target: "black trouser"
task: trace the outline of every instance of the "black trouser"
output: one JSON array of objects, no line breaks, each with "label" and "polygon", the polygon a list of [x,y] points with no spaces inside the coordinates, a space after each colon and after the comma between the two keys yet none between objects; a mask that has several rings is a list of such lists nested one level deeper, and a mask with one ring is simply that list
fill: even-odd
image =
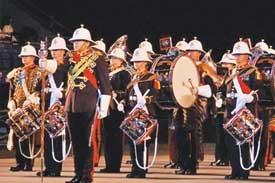
[{"label": "black trouser", "polygon": [[[14,133],[13,140],[14,145],[15,149],[15,153],[16,163],[19,167],[20,166],[24,168],[24,167],[28,167],[32,168],[34,163],[34,159],[30,159],[26,158],[21,154],[19,144],[19,139]],[[25,154],[26,156],[30,156],[29,145],[29,140],[27,139],[22,142],[20,142],[21,144],[21,149],[24,155]],[[32,136],[29,138],[32,143]]]},{"label": "black trouser", "polygon": [[185,127],[184,128],[180,128],[176,129],[177,142],[179,158],[179,165],[181,169],[187,169],[193,171],[197,170],[196,169],[197,159],[197,144],[198,142],[195,131],[196,130]]},{"label": "black trouser", "polygon": [[[263,123],[261,138],[260,143],[260,148],[259,155],[254,167],[257,171],[257,169],[262,169],[265,167],[264,164],[267,147],[268,135],[268,126],[270,118],[272,115],[272,111],[268,110],[265,110],[263,106],[262,107],[259,113],[259,119],[261,119]],[[255,141],[259,142],[258,141],[260,136],[260,130],[255,137]],[[255,146],[255,153],[256,155],[257,147],[257,146]],[[256,142],[255,144],[257,144]]]},{"label": "black trouser", "polygon": [[[231,135],[227,134],[226,135],[226,144],[228,148],[230,163],[232,171],[231,175],[233,176],[242,177],[248,177],[249,175],[249,171],[245,170],[242,169],[240,162],[239,148],[237,144],[236,146],[236,142],[235,140]],[[241,145],[241,150],[242,154],[243,164],[246,168],[247,167],[250,165],[249,162],[249,158],[250,156],[249,151],[249,147],[247,143],[243,143],[245,144]]]},{"label": "black trouser", "polygon": [[105,154],[104,152],[106,167],[107,168],[105,169],[117,171],[115,170],[120,170],[122,160],[123,150],[123,144],[122,140],[123,134],[122,130],[119,127],[124,117],[124,116],[121,112],[117,111],[111,111],[110,115],[104,119],[104,146]]},{"label": "black trouser", "polygon": [[227,148],[225,144],[225,135],[226,133],[223,127],[224,119],[224,114],[217,114],[217,115],[215,119],[216,138],[215,155],[215,160],[222,160],[220,161],[228,163],[229,160],[228,159]]},{"label": "black trouser", "polygon": [[93,146],[91,143],[91,130],[94,118],[94,113],[90,112],[74,113],[68,112],[68,120],[70,132],[71,132],[73,149],[74,159],[74,161],[75,175],[79,178],[86,181],[90,181],[92,180],[91,173],[92,169],[93,171]]},{"label": "black trouser", "polygon": [[192,107],[188,109],[187,108],[186,114],[183,113],[183,109],[179,109],[177,113],[176,121],[176,142],[178,147],[179,163],[181,169],[187,169],[191,171],[196,171],[197,164],[197,160],[201,158],[202,158],[203,154],[202,149],[203,142],[202,141],[202,123],[204,119],[203,113],[201,110],[201,106],[197,103]]},{"label": "black trouser", "polygon": [[[130,141],[129,139],[130,153],[130,154],[132,165],[131,173],[135,175],[141,175],[141,176],[146,174],[148,169],[144,170],[138,167],[136,160],[134,144],[131,139]],[[136,146],[137,159],[138,161],[140,166],[144,166],[144,142]],[[151,140],[147,140],[146,143],[147,153],[146,151],[147,159],[145,167],[146,166],[148,166],[148,149],[151,142]]]},{"label": "black trouser", "polygon": [[[46,167],[45,171],[48,172],[57,173],[57,174],[61,172],[62,168],[62,162],[60,163],[56,162],[53,158],[52,151],[53,151],[52,146],[52,141],[48,133],[48,132],[45,131],[45,150],[44,154],[45,158],[45,167]],[[59,137],[55,137],[53,140],[54,146],[54,151],[55,157],[57,160],[61,160],[62,158],[62,138],[60,135]]]}]

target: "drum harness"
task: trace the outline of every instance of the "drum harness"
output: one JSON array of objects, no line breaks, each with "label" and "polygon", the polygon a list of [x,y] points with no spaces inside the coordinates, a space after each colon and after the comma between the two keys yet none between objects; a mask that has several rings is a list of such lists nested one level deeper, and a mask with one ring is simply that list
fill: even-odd
[{"label": "drum harness", "polygon": [[[156,158],[158,141],[158,129],[159,127],[157,123],[156,128],[156,133],[155,142],[154,153],[153,158],[149,166],[146,166],[147,158],[147,150],[146,141],[151,137],[147,137],[144,141],[143,161],[143,165],[142,167],[138,161],[137,154],[136,145],[137,147],[137,145],[135,141],[133,141],[135,154],[135,160],[137,164],[138,167],[144,170],[145,170],[153,166],[154,163]],[[145,110],[148,114],[148,110],[144,102],[141,101],[146,99],[145,98],[150,91],[150,89],[147,89],[143,96],[139,88],[138,83],[139,82],[137,82],[133,84],[133,88],[137,97],[137,103],[134,107],[129,114],[130,114],[137,108],[141,108]],[[145,127],[145,134],[147,129]]]},{"label": "drum harness", "polygon": [[[29,159],[33,159],[37,157],[40,153],[41,151],[41,147],[36,154],[34,154],[35,146],[35,135],[33,135],[32,138],[32,143],[29,136],[28,139],[29,145],[28,143],[29,149],[29,154],[31,155],[27,155],[22,151],[21,142],[24,140],[20,138],[18,142],[19,146],[20,153],[26,158]],[[30,94],[27,88],[25,78],[25,74],[24,70],[21,70],[20,73],[20,81],[25,95],[27,99],[27,100],[34,101],[35,104],[39,103],[39,97],[38,99],[32,94]]]},{"label": "drum harness", "polygon": [[[259,136],[257,149],[256,156],[255,153],[255,147],[254,142],[255,144],[254,138],[255,134],[252,137],[251,141],[248,142],[249,147],[249,151],[251,164],[249,167],[244,167],[243,161],[241,148],[241,144],[239,143],[237,143],[239,149],[240,163],[241,166],[243,170],[250,170],[255,164],[257,160],[259,153],[260,149],[260,145],[262,133],[263,128],[261,124],[260,134]],[[237,76],[233,78],[233,83],[235,88],[237,92],[237,100],[235,109],[231,112],[231,114],[235,114],[236,113],[244,107],[245,107],[245,102],[240,100],[240,97],[243,93],[239,82]],[[234,69],[233,73],[235,71]],[[254,133],[256,132],[252,132]]]},{"label": "drum harness", "polygon": [[[68,128],[68,125],[66,121],[65,126],[65,127],[62,131],[59,136],[61,136],[62,140],[62,159],[60,160],[57,159],[55,155],[54,144],[54,137],[49,134],[51,141],[52,150],[52,154],[53,160],[59,163],[63,162],[68,156],[70,152],[72,146],[71,139],[71,134],[69,129],[67,130],[69,135],[70,143],[68,149],[66,148],[67,141],[66,134],[66,128]],[[63,81],[57,89],[57,87],[54,79],[53,74],[48,74],[48,77],[50,85],[49,92],[51,92],[50,101],[50,107],[54,105],[57,102],[59,102],[59,99],[62,98],[63,85],[64,83]],[[67,151],[65,150],[67,149]]]}]

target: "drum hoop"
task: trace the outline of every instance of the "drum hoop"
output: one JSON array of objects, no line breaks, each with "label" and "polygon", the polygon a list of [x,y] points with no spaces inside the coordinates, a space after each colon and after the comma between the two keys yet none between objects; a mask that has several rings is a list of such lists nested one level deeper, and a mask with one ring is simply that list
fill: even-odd
[{"label": "drum hoop", "polygon": [[[169,81],[169,89],[172,95],[172,98],[175,103],[178,107],[182,107],[177,101],[177,100],[173,91],[172,80],[173,76],[173,72],[172,72],[174,69],[176,64],[181,57],[185,57],[189,58],[192,62],[193,65],[197,68],[197,66],[195,64],[189,56],[185,55],[184,56],[180,55],[176,57],[173,61],[169,71],[169,77],[168,75]],[[194,103],[188,106],[189,107],[185,107],[183,108],[188,108],[192,107],[195,103],[196,100],[193,102]],[[197,74],[199,82],[200,80],[198,69],[197,70]],[[197,93],[196,95],[196,99],[197,99],[198,95]]]},{"label": "drum hoop", "polygon": [[156,72],[154,72],[157,65],[161,58],[162,58],[166,55],[162,55],[158,56],[157,58],[155,58],[151,67],[150,72],[154,73]]},{"label": "drum hoop", "polygon": [[[154,61],[151,67],[150,72],[155,73],[155,71],[156,67],[161,59],[167,56],[168,55],[161,55],[157,57]],[[177,107],[172,106],[174,107],[168,107],[162,106],[157,100],[156,103],[157,107],[158,107],[163,110],[170,110],[175,108]],[[179,105],[176,103],[175,102],[173,98],[172,99],[173,101],[176,105],[177,106]],[[170,79],[168,78],[169,81],[168,81],[168,85],[170,85],[169,83],[170,83]],[[172,64],[171,65],[169,69],[169,74],[170,72],[170,71]],[[170,86],[169,87],[169,93],[170,91]],[[173,60],[170,61],[173,63]]]}]

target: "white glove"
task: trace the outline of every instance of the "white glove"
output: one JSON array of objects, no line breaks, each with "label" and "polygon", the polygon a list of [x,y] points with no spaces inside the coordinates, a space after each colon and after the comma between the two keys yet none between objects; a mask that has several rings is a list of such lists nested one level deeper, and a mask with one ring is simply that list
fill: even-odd
[{"label": "white glove", "polygon": [[124,105],[122,103],[118,103],[120,104],[117,104],[117,110],[121,112],[125,113],[124,109]]},{"label": "white glove", "polygon": [[251,93],[249,94],[240,94],[238,95],[235,109],[230,113],[233,114],[237,113],[240,109],[244,107],[246,103],[251,103],[254,99],[254,98]]},{"label": "white glove", "polygon": [[9,110],[10,111],[15,111],[16,107],[15,101],[14,100],[10,100],[7,105],[7,107]]},{"label": "white glove", "polygon": [[109,95],[101,95],[100,104],[99,113],[98,115],[99,119],[102,119],[106,117],[108,112],[109,104],[110,104],[111,96]]},{"label": "white glove", "polygon": [[141,97],[139,98],[138,96],[137,101],[137,105],[141,106],[139,107],[145,106],[146,102],[146,101],[145,97]]},{"label": "white glove", "polygon": [[13,135],[14,133],[12,129],[11,128],[8,136],[7,146],[6,144],[6,146],[9,151],[10,151],[14,148],[13,139]]},{"label": "white glove", "polygon": [[63,97],[63,93],[62,92],[63,88],[61,87],[62,88],[58,87],[60,88],[57,88],[53,89],[51,87],[49,91],[53,94],[51,95],[53,95],[57,98],[59,99]]},{"label": "white glove", "polygon": [[216,100],[215,103],[215,104],[217,108],[221,108],[223,103],[223,100],[220,98]]}]

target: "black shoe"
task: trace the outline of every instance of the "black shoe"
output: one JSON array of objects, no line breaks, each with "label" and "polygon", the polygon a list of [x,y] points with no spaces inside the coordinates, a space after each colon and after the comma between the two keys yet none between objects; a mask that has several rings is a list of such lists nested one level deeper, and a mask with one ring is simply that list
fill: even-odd
[{"label": "black shoe", "polygon": [[20,165],[18,165],[14,167],[10,167],[10,171],[15,172],[19,171],[24,170],[24,167]]},{"label": "black shoe", "polygon": [[23,170],[24,171],[32,171],[32,166],[25,166]]},{"label": "black shoe", "polygon": [[221,161],[222,160],[217,160],[215,161],[210,163],[210,166],[218,166],[218,165]]},{"label": "black shoe", "polygon": [[179,168],[179,164],[178,163],[174,163],[169,167],[172,169],[174,169]]},{"label": "black shoe", "polygon": [[65,183],[80,183],[81,178],[77,176],[76,176],[74,177],[73,178],[73,179],[69,181],[65,181]]},{"label": "black shoe", "polygon": [[238,179],[241,180],[248,180],[248,176],[239,176]]},{"label": "black shoe", "polygon": [[271,172],[270,175],[271,177],[275,177],[275,172]]},{"label": "black shoe", "polygon": [[196,175],[197,174],[196,169],[194,170],[187,169],[185,173],[187,175]]},{"label": "black shoe", "polygon": [[217,166],[229,166],[229,162],[220,161],[220,162],[215,165]]},{"label": "black shoe", "polygon": [[239,179],[239,177],[234,175],[226,175],[224,178],[224,179],[229,180],[234,180]]},{"label": "black shoe", "polygon": [[100,172],[103,173],[118,173],[121,171],[119,170],[111,169],[103,168],[105,169],[100,169]]},{"label": "black shoe", "polygon": [[196,175],[197,174],[196,169],[191,169],[193,170],[186,168],[188,169],[180,169],[175,171],[175,174],[180,175]]},{"label": "black shoe", "polygon": [[182,169],[184,168],[177,170],[175,170],[175,174],[179,175],[182,174],[186,174],[184,173],[188,170],[186,169]]},{"label": "black shoe", "polygon": [[[58,172],[53,172],[43,171],[43,176],[46,177],[60,177],[60,173]],[[41,172],[37,172],[37,174],[36,175],[40,177],[41,177]]]},{"label": "black shoe", "polygon": [[145,174],[137,174],[129,173],[131,174],[127,174],[126,178],[145,178],[146,177]]}]

